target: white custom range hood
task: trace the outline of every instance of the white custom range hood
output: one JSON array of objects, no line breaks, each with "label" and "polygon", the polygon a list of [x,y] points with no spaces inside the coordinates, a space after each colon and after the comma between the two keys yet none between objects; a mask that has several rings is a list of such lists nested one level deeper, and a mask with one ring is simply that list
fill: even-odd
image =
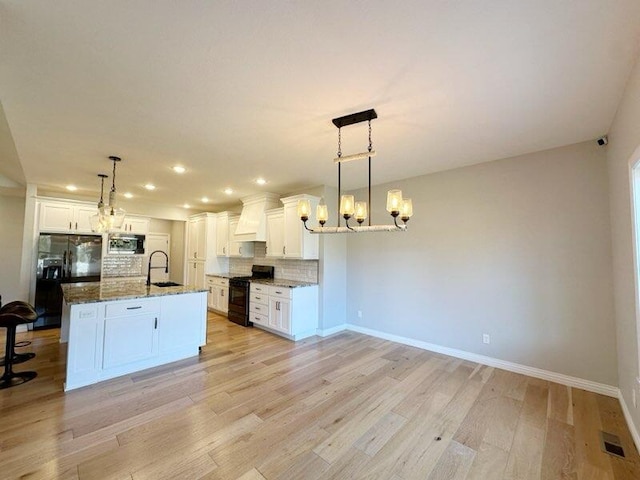
[{"label": "white custom range hood", "polygon": [[236,241],[266,241],[266,210],[280,207],[279,195],[272,193],[261,193],[242,198],[243,207],[235,233]]}]

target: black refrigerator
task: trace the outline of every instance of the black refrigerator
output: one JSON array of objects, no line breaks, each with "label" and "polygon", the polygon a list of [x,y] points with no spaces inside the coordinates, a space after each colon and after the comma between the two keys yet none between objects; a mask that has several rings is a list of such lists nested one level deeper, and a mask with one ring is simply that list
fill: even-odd
[{"label": "black refrigerator", "polygon": [[62,298],[61,283],[91,282],[100,280],[102,252],[102,235],[94,235],[40,234],[38,244],[37,276],[35,298],[35,308],[38,314],[38,318],[33,324],[33,329],[41,329],[59,327],[61,322],[62,304]]}]

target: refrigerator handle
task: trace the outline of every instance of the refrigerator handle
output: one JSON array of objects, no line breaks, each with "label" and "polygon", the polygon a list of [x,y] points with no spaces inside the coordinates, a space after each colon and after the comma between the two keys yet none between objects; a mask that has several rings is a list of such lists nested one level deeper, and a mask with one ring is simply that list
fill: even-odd
[{"label": "refrigerator handle", "polygon": [[67,257],[67,251],[64,251],[63,254],[63,261],[61,275],[63,279],[66,275]]},{"label": "refrigerator handle", "polygon": [[72,253],[73,252],[69,251],[69,255],[68,270],[68,277],[71,277],[72,275],[72,264],[73,260],[72,257]]}]

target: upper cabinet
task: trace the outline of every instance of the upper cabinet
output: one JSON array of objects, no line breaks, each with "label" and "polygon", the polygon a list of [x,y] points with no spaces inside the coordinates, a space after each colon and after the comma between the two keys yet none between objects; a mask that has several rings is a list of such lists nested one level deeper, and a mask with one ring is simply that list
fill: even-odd
[{"label": "upper cabinet", "polygon": [[271,257],[280,258],[284,256],[284,210],[282,207],[277,209],[267,210],[266,215],[267,226],[266,233],[267,237],[266,242],[266,257]]},{"label": "upper cabinet", "polygon": [[93,206],[51,201],[40,201],[39,224],[39,231],[44,232],[83,233],[91,233],[90,217],[97,213],[97,208]]},{"label": "upper cabinet", "polygon": [[130,216],[128,215],[125,217],[121,231],[129,233],[141,234],[145,234],[149,233],[150,219],[145,217]]},{"label": "upper cabinet", "polygon": [[303,194],[290,197],[282,198],[284,216],[283,220],[284,226],[284,234],[283,257],[295,259],[319,259],[319,239],[318,235],[313,235],[303,227],[304,225],[297,213],[298,200],[309,200],[311,205],[311,211],[314,212],[319,202],[319,197]]},{"label": "upper cabinet", "polygon": [[187,256],[188,260],[204,260],[215,256],[216,246],[216,214],[204,213],[196,215],[190,217],[187,226]]},{"label": "upper cabinet", "polygon": [[229,256],[229,222],[230,212],[222,212],[217,214],[216,247],[216,256]]},{"label": "upper cabinet", "polygon": [[[90,204],[82,204],[62,201],[48,200],[40,201],[39,222],[39,232],[64,233],[93,233],[91,227],[90,218],[97,213],[97,206]],[[118,231],[130,233],[143,234],[148,234],[150,219],[146,217],[132,216],[127,215],[125,218],[122,228]]]},{"label": "upper cabinet", "polygon": [[254,242],[238,241],[235,234],[239,220],[239,216],[234,216],[229,218],[229,257],[254,257]]}]

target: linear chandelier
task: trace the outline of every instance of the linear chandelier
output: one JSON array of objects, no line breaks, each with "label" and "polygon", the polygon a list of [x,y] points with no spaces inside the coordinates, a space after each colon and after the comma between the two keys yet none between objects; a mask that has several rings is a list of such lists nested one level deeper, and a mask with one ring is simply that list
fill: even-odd
[{"label": "linear chandelier", "polygon": [[[368,207],[371,203],[371,158],[377,154],[373,151],[371,121],[378,117],[374,109],[368,110],[336,118],[331,121],[338,129],[338,147],[337,156],[334,160],[338,167],[338,221],[336,227],[325,227],[328,217],[327,205],[322,202],[316,207],[316,216],[319,226],[310,229],[307,224],[311,211],[311,205],[309,200],[299,200],[297,207],[297,213],[307,230],[315,234],[358,233],[387,231],[392,232],[406,231],[408,222],[413,213],[411,198],[403,198],[401,190],[394,189],[387,192],[387,201],[386,208],[394,220],[394,225],[371,225],[371,215],[368,215]],[[368,202],[355,200],[353,195],[342,195],[341,188],[341,164],[345,162],[368,159]],[[367,151],[342,157],[341,142],[341,131],[343,127],[367,121],[368,123],[369,142]],[[353,226],[349,225],[349,221],[353,216],[359,225]],[[340,226],[340,217],[345,219],[345,227]],[[399,215],[404,224],[398,226],[397,219]],[[368,216],[368,225],[362,225]]]}]

